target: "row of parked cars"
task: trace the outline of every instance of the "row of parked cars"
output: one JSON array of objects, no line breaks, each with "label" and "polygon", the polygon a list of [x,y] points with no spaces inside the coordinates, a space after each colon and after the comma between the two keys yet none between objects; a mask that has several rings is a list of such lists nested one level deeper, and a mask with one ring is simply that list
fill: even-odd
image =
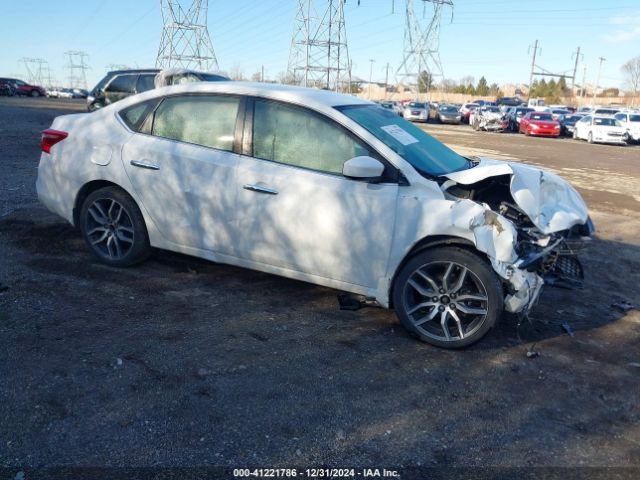
[{"label": "row of parked cars", "polygon": [[443,104],[423,102],[380,102],[382,107],[393,111],[408,120],[418,122],[426,122],[432,119],[440,123],[460,124],[465,122],[477,130],[521,133],[530,136],[547,136],[551,137],[570,136],[576,139],[582,139],[592,143],[602,143],[621,144],[640,143],[640,110],[606,107],[599,108],[585,107],[578,109],[561,105],[546,107],[541,101],[534,101],[529,104],[523,102],[518,105],[501,104],[497,102],[477,101],[464,104]]}]

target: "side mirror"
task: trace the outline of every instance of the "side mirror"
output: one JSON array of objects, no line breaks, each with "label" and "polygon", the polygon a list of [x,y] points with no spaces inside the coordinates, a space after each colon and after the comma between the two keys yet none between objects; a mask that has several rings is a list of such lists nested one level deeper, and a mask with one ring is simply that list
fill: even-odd
[{"label": "side mirror", "polygon": [[382,176],[385,167],[380,161],[368,156],[358,156],[346,161],[343,165],[343,175],[346,177],[365,180],[366,179],[376,179]]}]

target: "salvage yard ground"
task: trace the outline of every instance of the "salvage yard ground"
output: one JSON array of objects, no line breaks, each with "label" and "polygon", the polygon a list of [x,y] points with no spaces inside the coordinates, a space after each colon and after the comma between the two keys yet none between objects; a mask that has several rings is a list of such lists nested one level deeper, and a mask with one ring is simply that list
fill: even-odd
[{"label": "salvage yard ground", "polygon": [[84,103],[70,100],[1,98],[0,105],[0,467],[75,466],[360,466],[640,466],[640,148],[591,145],[569,139],[543,139],[472,131],[468,126],[425,125],[425,129],[461,153],[516,160],[550,169],[571,181],[585,197],[597,228],[597,237],[583,259],[587,278],[583,291],[545,289],[529,323],[518,326],[510,315],[478,345],[461,351],[445,351],[415,341],[403,331],[392,311],[366,308],[355,312],[339,311],[335,290],[159,251],[140,267],[117,270],[98,264],[74,229],[38,204],[34,186],[39,155],[39,134],[57,115],[82,111]]}]

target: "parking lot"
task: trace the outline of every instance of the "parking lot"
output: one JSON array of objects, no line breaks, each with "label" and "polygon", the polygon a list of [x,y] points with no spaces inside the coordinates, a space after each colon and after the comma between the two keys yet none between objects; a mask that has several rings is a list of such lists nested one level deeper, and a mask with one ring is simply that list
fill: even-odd
[{"label": "parking lot", "polygon": [[3,467],[48,466],[324,466],[401,467],[416,466],[640,466],[640,146],[605,146],[569,139],[531,138],[516,134],[476,132],[467,126],[424,125],[425,129],[460,153],[513,160],[545,167],[567,178],[587,200],[598,234],[583,259],[587,279],[584,290],[545,289],[529,321],[517,326],[517,318],[508,315],[481,343],[462,351],[446,351],[417,342],[404,332],[392,311],[368,308],[353,312],[339,310],[335,290],[165,252],[157,252],[139,267],[116,270],[97,263],[77,231],[39,205],[35,192],[40,133],[58,115],[83,111],[84,103],[75,100],[0,98],[0,417],[0,458]]}]

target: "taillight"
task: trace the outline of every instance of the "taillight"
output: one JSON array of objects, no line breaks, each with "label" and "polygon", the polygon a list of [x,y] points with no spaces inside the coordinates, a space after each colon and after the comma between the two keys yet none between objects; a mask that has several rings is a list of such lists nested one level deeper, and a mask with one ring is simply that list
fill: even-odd
[{"label": "taillight", "polygon": [[47,129],[42,132],[41,141],[41,150],[46,153],[50,153],[50,150],[52,146],[68,137],[68,133],[66,132],[53,129]]}]

